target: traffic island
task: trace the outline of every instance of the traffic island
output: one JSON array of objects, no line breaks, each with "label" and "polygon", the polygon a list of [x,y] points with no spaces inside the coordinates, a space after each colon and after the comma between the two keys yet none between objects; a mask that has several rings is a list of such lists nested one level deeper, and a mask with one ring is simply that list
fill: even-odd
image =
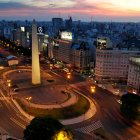
[{"label": "traffic island", "polygon": [[[82,96],[78,95],[78,99],[76,103],[72,105],[66,107],[62,107],[64,106],[62,105],[66,103],[62,103],[61,107],[57,108],[54,107],[58,105],[57,104],[53,104],[55,105],[51,106],[55,108],[49,108],[47,109],[43,108],[31,107],[26,104],[20,99],[16,99],[17,102],[23,110],[27,113],[32,116],[48,116],[52,117],[56,119],[68,119],[77,117],[86,113],[87,110],[89,109],[90,105],[89,101],[85,98]],[[59,104],[58,106],[60,106]]]}]

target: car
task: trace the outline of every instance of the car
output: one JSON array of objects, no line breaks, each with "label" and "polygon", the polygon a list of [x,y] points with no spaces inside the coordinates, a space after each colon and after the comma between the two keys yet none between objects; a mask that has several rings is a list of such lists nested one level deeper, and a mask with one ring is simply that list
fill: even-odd
[{"label": "car", "polygon": [[14,92],[18,92],[19,90],[19,88],[14,88],[13,90]]}]

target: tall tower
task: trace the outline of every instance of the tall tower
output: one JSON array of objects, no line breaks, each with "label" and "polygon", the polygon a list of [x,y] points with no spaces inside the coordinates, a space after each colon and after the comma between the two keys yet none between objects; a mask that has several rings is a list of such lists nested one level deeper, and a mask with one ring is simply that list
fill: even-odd
[{"label": "tall tower", "polygon": [[40,70],[39,57],[38,44],[37,29],[37,22],[36,24],[35,20],[33,20],[32,25],[32,83],[33,85],[37,85],[41,83],[40,74]]}]

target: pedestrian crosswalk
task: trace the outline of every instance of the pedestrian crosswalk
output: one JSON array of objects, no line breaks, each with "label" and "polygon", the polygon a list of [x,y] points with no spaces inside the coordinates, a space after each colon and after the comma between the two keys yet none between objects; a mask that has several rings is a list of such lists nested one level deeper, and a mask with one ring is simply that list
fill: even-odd
[{"label": "pedestrian crosswalk", "polygon": [[77,131],[91,135],[93,131],[97,129],[102,127],[103,129],[103,126],[101,122],[102,121],[98,121],[94,122],[91,122],[93,123],[87,126],[76,129],[74,130],[78,130]]}]

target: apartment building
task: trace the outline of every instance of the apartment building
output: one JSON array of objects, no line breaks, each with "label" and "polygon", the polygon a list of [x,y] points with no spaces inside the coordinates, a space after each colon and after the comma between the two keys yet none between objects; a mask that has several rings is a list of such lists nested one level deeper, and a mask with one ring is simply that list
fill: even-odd
[{"label": "apartment building", "polygon": [[71,63],[71,58],[72,60],[71,53],[72,53],[71,50],[71,46],[72,42],[70,41],[59,39],[55,39],[53,45],[53,58],[54,58],[61,61],[68,63]]},{"label": "apartment building", "polygon": [[127,82],[128,88],[129,86],[132,90],[133,88],[132,92],[139,93],[140,93],[140,56],[138,57],[132,57],[129,59],[129,63],[128,78]]},{"label": "apartment building", "polygon": [[103,49],[98,49],[97,47],[96,52],[96,59],[95,74],[97,79],[116,79],[126,80],[128,75],[129,62],[129,58],[133,56],[137,56],[140,55],[140,50],[136,49],[131,49],[131,50],[127,48],[121,48]]},{"label": "apartment building", "polygon": [[89,44],[87,42],[79,41],[76,42],[76,41],[65,40],[61,39],[53,39],[53,41],[49,43],[49,48],[53,48],[48,50],[50,50],[50,53],[48,54],[52,54],[49,56],[53,56],[54,59],[62,61],[69,64],[80,71],[81,70],[82,70],[86,69],[90,67],[90,60],[91,52],[90,54]]},{"label": "apartment building", "polygon": [[80,70],[85,70],[90,68],[90,57],[91,59],[90,47],[88,43],[89,42],[74,42],[71,47],[72,49],[72,62],[71,62],[74,67]]}]

